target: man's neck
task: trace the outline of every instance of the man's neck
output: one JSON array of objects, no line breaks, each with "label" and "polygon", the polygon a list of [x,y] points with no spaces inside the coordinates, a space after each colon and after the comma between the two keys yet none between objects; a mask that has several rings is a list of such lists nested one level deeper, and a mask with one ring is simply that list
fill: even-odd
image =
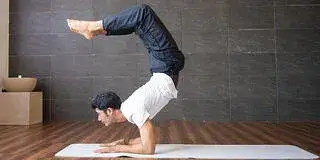
[{"label": "man's neck", "polygon": [[116,116],[116,122],[119,123],[127,121],[127,120],[121,111],[122,110],[115,110],[116,114],[115,112]]}]

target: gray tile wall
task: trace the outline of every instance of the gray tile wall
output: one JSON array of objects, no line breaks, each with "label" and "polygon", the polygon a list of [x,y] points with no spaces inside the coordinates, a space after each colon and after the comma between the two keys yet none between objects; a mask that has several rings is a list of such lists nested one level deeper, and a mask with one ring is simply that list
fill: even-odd
[{"label": "gray tile wall", "polygon": [[95,115],[89,104],[90,98],[101,89],[115,90],[120,96],[124,100],[136,89],[145,83],[149,79],[148,59],[146,51],[141,41],[134,35],[106,37],[101,36],[91,40],[86,40],[80,36],[69,32],[65,19],[70,18],[86,20],[96,20],[110,14],[114,14],[134,4],[145,3],[153,7],[173,35],[186,57],[185,69],[181,73],[178,99],[173,101],[156,116],[156,120],[175,119],[230,121],[276,121],[320,120],[320,112],[320,1],[315,0],[164,0],[35,0],[10,0],[10,76],[34,76],[40,78],[36,89],[44,92],[44,115],[46,120],[94,120]]}]

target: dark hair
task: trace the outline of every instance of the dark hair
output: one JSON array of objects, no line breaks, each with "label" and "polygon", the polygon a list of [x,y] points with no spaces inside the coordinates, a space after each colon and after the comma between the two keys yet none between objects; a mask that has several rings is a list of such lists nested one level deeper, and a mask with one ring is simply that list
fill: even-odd
[{"label": "dark hair", "polygon": [[120,98],[115,92],[109,91],[100,91],[91,101],[91,107],[94,109],[98,108],[98,109],[102,110],[106,110],[107,108],[120,109],[122,103]]}]

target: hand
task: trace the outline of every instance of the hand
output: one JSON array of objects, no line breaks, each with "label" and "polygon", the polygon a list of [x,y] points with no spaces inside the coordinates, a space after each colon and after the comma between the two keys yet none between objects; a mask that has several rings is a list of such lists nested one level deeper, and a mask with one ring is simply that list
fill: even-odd
[{"label": "hand", "polygon": [[106,146],[101,148],[94,151],[96,153],[111,153],[120,152],[118,150],[118,146],[117,145],[114,145],[110,146]]},{"label": "hand", "polygon": [[110,143],[102,144],[101,143],[100,147],[106,147],[118,145],[123,145],[124,143],[124,139],[119,139],[121,140],[117,140]]}]

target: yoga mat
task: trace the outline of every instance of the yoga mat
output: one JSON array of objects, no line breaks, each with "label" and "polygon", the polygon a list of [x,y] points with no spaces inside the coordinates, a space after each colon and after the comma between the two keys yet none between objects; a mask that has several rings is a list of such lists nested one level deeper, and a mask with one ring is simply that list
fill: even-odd
[{"label": "yoga mat", "polygon": [[315,159],[319,157],[296,146],[288,145],[202,145],[180,144],[157,144],[155,154],[151,155],[138,154],[126,153],[94,153],[94,149],[95,150],[99,148],[99,144],[71,144],[54,155],[57,157],[89,157],[91,158],[96,157],[100,158],[103,157],[107,158],[122,157],[145,158],[189,158],[212,159]]}]

